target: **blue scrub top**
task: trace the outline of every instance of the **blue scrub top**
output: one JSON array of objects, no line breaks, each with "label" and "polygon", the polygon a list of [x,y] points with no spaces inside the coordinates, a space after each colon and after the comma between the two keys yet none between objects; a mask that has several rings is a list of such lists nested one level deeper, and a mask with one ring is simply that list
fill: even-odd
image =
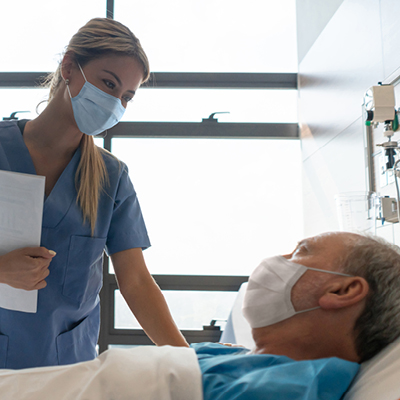
[{"label": "blue scrub top", "polygon": [[204,400],[308,400],[340,400],[359,370],[359,364],[337,358],[297,361],[284,356],[247,354],[249,350],[226,346],[214,343],[200,343],[190,345],[196,351],[202,375]]},{"label": "blue scrub top", "polygon": [[[126,165],[105,152],[103,156],[107,169],[110,183],[100,197],[98,208],[98,217],[93,237],[89,222],[83,223],[82,211],[76,201],[75,175],[81,156],[79,147],[70,162],[63,172],[44,204],[41,245],[57,253],[49,267],[50,274],[46,280],[48,286],[38,291],[38,308],[36,314],[7,310],[0,307],[0,367],[13,369],[66,364],[90,360],[96,357],[96,346],[98,338],[100,318],[99,292],[102,285],[102,266],[104,250],[110,254],[132,248],[147,248],[150,244],[137,197],[129,177]],[[0,122],[0,170],[12,171],[29,174],[37,174],[20,130],[15,121]]]}]

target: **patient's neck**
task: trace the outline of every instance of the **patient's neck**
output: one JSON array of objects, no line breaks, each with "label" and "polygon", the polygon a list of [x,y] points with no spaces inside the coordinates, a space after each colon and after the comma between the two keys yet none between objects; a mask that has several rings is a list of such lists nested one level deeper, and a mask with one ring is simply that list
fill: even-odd
[{"label": "patient's neck", "polygon": [[340,328],[332,330],[329,332],[323,327],[308,326],[305,324],[294,324],[291,322],[283,321],[271,326],[260,328],[256,328],[252,330],[254,340],[256,345],[253,351],[254,354],[266,354],[283,355],[296,360],[317,359],[331,357],[336,357],[355,362],[359,362],[359,357],[356,353],[353,334]]},{"label": "patient's neck", "polygon": [[279,330],[274,331],[266,327],[264,328],[259,328],[253,329],[253,338],[256,345],[252,352],[255,354],[266,354],[283,355],[295,360],[299,360],[321,358],[316,343],[310,338],[300,337],[289,332],[283,332]]}]

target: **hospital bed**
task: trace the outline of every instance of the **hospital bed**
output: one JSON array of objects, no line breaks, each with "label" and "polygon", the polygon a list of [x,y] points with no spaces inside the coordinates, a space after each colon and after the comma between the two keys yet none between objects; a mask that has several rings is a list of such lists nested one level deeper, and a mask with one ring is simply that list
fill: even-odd
[{"label": "hospital bed", "polygon": [[[170,347],[141,346],[130,349],[111,349],[101,354],[96,360],[72,365],[29,369],[17,371],[9,370],[0,370],[0,399],[5,400],[111,400],[203,400],[201,374],[194,349]],[[400,400],[400,338],[368,362],[362,364],[359,373],[342,400]],[[248,349],[254,346],[249,325],[240,312],[246,283],[239,290],[224,332],[221,338],[221,342],[244,344]]]}]

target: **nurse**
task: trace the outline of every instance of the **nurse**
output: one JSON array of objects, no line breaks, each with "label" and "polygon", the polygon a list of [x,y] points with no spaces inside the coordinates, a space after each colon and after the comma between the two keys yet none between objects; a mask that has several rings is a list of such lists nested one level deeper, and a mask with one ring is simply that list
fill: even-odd
[{"label": "nurse", "polygon": [[72,37],[61,63],[51,79],[48,106],[35,120],[0,122],[0,170],[46,176],[41,247],[20,249],[0,256],[0,282],[27,290],[39,289],[37,313],[27,313],[0,308],[0,367],[13,369],[74,363],[95,358],[99,327],[99,293],[102,283],[102,259],[104,250],[110,255],[121,292],[133,313],[154,343],[162,345],[188,346],[174,323],[162,294],[147,269],[142,253],[150,244],[136,194],[128,175],[127,167],[108,152],[95,146],[92,136],[112,127],[118,122],[141,84],[149,78],[149,63],[139,41],[127,27],[111,19],[96,18],[90,21]]}]

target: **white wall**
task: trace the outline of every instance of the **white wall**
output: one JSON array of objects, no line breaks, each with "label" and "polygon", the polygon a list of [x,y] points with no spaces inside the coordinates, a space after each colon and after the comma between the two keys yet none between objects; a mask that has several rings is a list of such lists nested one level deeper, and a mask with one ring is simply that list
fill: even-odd
[{"label": "white wall", "polygon": [[325,1],[317,0],[296,0],[296,7],[297,30],[298,44],[298,59],[300,63],[308,51],[320,34],[343,1],[344,0],[331,0]]},{"label": "white wall", "polygon": [[[302,139],[305,235],[309,236],[325,231],[335,230],[339,228],[334,197],[337,193],[351,191],[363,191],[367,189],[363,126],[361,115],[361,106],[364,94],[369,87],[396,75],[400,64],[400,54],[399,50],[400,32],[396,19],[400,12],[400,2],[396,0],[344,0],[299,64],[299,119]],[[400,229],[397,233],[397,225],[385,224],[378,233],[390,240],[400,239]],[[394,194],[393,184],[381,188],[376,161],[375,166],[377,178],[374,190],[385,194]],[[319,5],[319,0],[297,1],[298,16],[304,3],[309,7],[311,2]],[[374,134],[376,142],[384,142],[383,137],[379,131]],[[396,88],[398,101],[400,103],[400,88]],[[313,25],[310,19],[307,24]],[[298,40],[303,40],[300,34]]]}]

